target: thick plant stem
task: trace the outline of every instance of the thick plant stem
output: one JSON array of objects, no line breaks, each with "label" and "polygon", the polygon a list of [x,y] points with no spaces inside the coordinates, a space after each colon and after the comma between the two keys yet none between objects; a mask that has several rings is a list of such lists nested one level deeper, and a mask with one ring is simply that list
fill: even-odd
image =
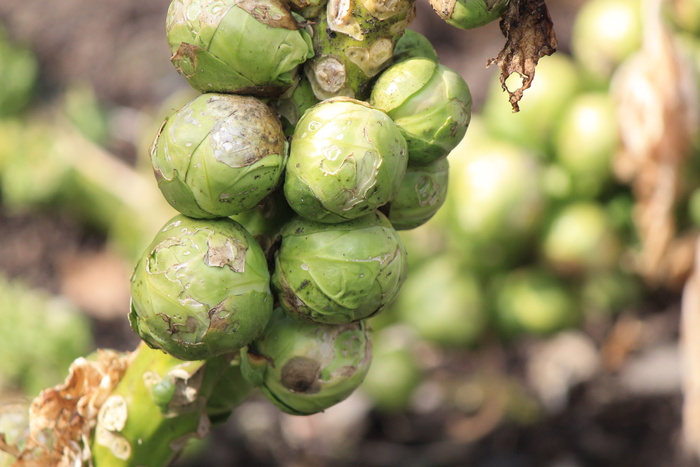
[{"label": "thick plant stem", "polygon": [[311,83],[316,97],[320,100],[338,96],[344,96],[365,100],[368,96],[371,80],[391,63],[395,43],[403,34],[407,25],[411,22],[415,15],[415,0],[329,0],[326,8],[319,17],[313,20],[313,40],[315,57],[306,63],[305,72]]},{"label": "thick plant stem", "polygon": [[219,357],[204,361],[182,361],[141,343],[135,352],[134,358],[122,379],[101,407],[93,433],[91,449],[95,467],[143,466],[155,467],[168,465],[180,452],[189,438],[196,437],[201,438],[209,432],[210,422],[206,409],[207,401],[219,377],[229,364],[227,357]]}]

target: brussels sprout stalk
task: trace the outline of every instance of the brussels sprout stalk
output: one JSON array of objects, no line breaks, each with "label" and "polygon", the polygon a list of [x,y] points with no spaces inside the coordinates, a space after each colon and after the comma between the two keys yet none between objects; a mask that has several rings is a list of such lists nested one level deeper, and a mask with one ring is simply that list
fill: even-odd
[{"label": "brussels sprout stalk", "polygon": [[365,99],[369,93],[370,80],[391,63],[395,43],[403,34],[407,25],[411,22],[415,15],[415,0],[354,0],[350,1],[330,0],[325,11],[315,21],[313,43],[316,56],[305,63],[305,72],[312,84],[316,97],[321,100],[337,96]]},{"label": "brussels sprout stalk", "polygon": [[146,465],[154,467],[167,465],[178,455],[189,439],[203,437],[208,433],[211,423],[208,411],[208,401],[217,388],[217,384],[229,364],[229,358],[225,356],[199,361],[183,361],[141,343],[135,352],[132,361],[123,378],[101,406],[91,442],[94,467],[106,466],[115,467],[123,466]]}]

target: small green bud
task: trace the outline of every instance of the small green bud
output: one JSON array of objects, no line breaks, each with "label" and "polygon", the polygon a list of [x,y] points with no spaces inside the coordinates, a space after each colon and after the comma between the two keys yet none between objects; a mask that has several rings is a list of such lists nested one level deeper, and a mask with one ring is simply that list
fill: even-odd
[{"label": "small green bud", "polygon": [[408,166],[407,171],[398,194],[390,203],[388,217],[394,227],[398,230],[406,230],[415,228],[425,223],[433,217],[444,203],[447,195],[449,168],[447,157],[424,166]]},{"label": "small green bud", "polygon": [[393,56],[393,63],[395,64],[413,58],[427,58],[438,63],[439,59],[436,51],[429,39],[423,35],[413,30],[406,29],[403,36],[397,42],[394,47]]}]

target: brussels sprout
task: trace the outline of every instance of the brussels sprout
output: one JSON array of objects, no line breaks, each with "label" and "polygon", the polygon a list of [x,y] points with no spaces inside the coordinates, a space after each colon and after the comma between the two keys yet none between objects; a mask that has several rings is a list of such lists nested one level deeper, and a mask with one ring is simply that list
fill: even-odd
[{"label": "brussels sprout", "polygon": [[360,390],[371,398],[376,408],[384,412],[397,413],[409,409],[410,403],[416,390],[425,376],[425,371],[421,367],[417,357],[418,351],[416,344],[422,344],[411,329],[401,325],[395,325],[373,333],[372,363]]},{"label": "brussels sprout", "polygon": [[449,164],[446,157],[429,165],[423,166],[409,166],[398,194],[389,204],[388,218],[397,230],[406,230],[415,228],[423,224],[433,217],[445,201],[448,187]]},{"label": "brussels sprout", "polygon": [[393,63],[395,64],[413,58],[425,58],[437,62],[439,61],[437,53],[429,39],[423,35],[413,30],[407,29],[402,37],[395,43],[393,54]]},{"label": "brussels sprout", "polygon": [[570,173],[573,193],[577,196],[587,198],[597,197],[612,179],[612,160],[619,143],[615,103],[610,93],[592,92],[577,96],[568,106],[555,128],[553,141],[555,159]]},{"label": "brussels sprout", "polygon": [[308,110],[298,122],[292,141],[284,185],[285,195],[291,207],[300,215],[311,220],[330,223],[341,222],[360,217],[385,204],[396,196],[405,174],[407,163],[406,143],[398,128],[387,115],[363,102],[345,98],[338,98],[324,101]]},{"label": "brussels sprout", "polygon": [[456,247],[466,253],[466,259],[473,267],[491,271],[510,266],[522,260],[542,223],[548,201],[542,187],[542,164],[533,154],[513,145],[500,141],[489,140],[473,141],[467,136],[462,144],[450,154],[451,182],[448,188],[446,207],[452,219],[452,232]]},{"label": "brussels sprout", "polygon": [[276,257],[272,283],[281,306],[292,315],[321,323],[341,324],[366,318],[379,312],[394,300],[406,277],[407,269],[406,251],[395,229],[383,214],[376,212],[361,218],[343,223],[330,225],[297,218],[285,226],[281,233],[281,243]]},{"label": "brussels sprout", "polygon": [[430,0],[430,3],[436,13],[449,24],[461,29],[471,29],[483,26],[501,17],[507,6],[510,0]]},{"label": "brussels sprout", "polygon": [[10,42],[6,36],[4,29],[0,25],[0,78],[2,82],[0,89],[0,117],[6,117],[14,115],[24,110],[33,97],[35,91],[39,69],[38,61],[35,55],[31,50]]},{"label": "brussels sprout", "polygon": [[322,325],[295,320],[278,308],[261,336],[242,351],[242,362],[241,369],[244,377],[253,384],[260,387],[264,395],[283,412],[295,415],[308,415],[322,411],[347,398],[362,382],[370,366],[372,355],[370,336],[363,322],[340,325]]},{"label": "brussels sprout", "polygon": [[624,60],[641,47],[642,41],[642,0],[591,0],[584,3],[578,12],[572,27],[571,38],[571,46],[573,57],[581,66],[590,81],[605,90],[614,71]]},{"label": "brussels sprout", "polygon": [[622,250],[622,243],[605,210],[600,204],[592,201],[573,203],[565,206],[554,214],[544,234],[541,246],[542,255],[545,261],[561,273],[574,274],[581,274],[591,271],[599,272],[612,269],[618,264]]},{"label": "brussels sprout", "polygon": [[308,79],[302,77],[298,80],[296,85],[279,98],[272,103],[280,117],[286,134],[290,136],[294,133],[295,127],[302,115],[310,108],[319,102],[315,95]]},{"label": "brussels sprout", "polygon": [[286,154],[286,139],[280,122],[272,110],[256,98],[222,94],[203,94],[193,100],[165,122],[154,143],[151,153],[151,158],[158,185],[166,199],[175,209],[190,217],[199,218],[227,217],[252,208],[272,191],[279,183],[284,169]]},{"label": "brussels sprout", "polygon": [[479,340],[485,331],[487,319],[487,308],[482,285],[475,274],[462,266],[454,255],[450,256],[444,254],[432,258],[411,272],[394,305],[400,320],[415,330],[421,338],[442,346],[456,347],[461,346],[474,346]]},{"label": "brussels sprout", "polygon": [[471,119],[472,98],[467,84],[460,75],[446,67],[426,58],[413,58],[392,66],[381,74],[374,86],[369,100],[370,104],[386,112],[393,119],[406,140],[410,164],[425,165],[444,157],[457,146],[464,136]]},{"label": "brussels sprout", "polygon": [[191,86],[202,92],[222,92],[263,96],[278,96],[292,85],[298,66],[314,55],[309,34],[302,28],[281,0],[246,1],[234,0],[172,0],[167,17],[167,36],[172,55],[171,60],[179,73],[185,77]]},{"label": "brussels sprout", "polygon": [[249,233],[239,224],[229,219],[199,220],[177,215],[162,228],[137,264],[131,280],[132,305],[129,317],[132,327],[146,343],[183,360],[198,360],[237,350],[252,341],[262,330],[269,319],[273,304],[269,286],[269,275],[266,259],[260,247]]},{"label": "brussels sprout", "polygon": [[581,310],[572,292],[562,281],[559,277],[543,269],[534,267],[510,271],[503,276],[494,280],[493,287],[495,313],[499,329],[506,337],[512,337],[521,333],[529,333],[537,335],[548,335],[577,324],[581,318]]}]

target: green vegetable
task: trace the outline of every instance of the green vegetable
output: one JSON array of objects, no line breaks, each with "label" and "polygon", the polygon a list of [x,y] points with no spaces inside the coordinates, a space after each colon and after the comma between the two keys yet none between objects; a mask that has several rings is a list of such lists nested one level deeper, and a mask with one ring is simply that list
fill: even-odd
[{"label": "green vegetable", "polygon": [[429,39],[423,35],[413,30],[406,29],[402,37],[395,43],[393,54],[393,65],[412,58],[426,58],[438,62],[439,59],[436,51]]},{"label": "green vegetable", "polygon": [[388,205],[388,217],[394,227],[398,230],[404,230],[416,228],[431,219],[445,202],[448,188],[449,164],[446,157],[429,165],[421,166],[409,166],[398,194]]},{"label": "green vegetable", "polygon": [[302,115],[310,108],[320,102],[315,96],[309,80],[301,76],[293,88],[292,88],[271,103],[279,115],[285,130],[285,134],[291,136],[294,132],[295,127]]},{"label": "green vegetable", "polygon": [[426,58],[412,58],[391,67],[381,74],[374,86],[369,100],[370,104],[386,112],[394,121],[406,139],[410,164],[425,165],[444,157],[457,146],[466,133],[471,117],[472,98],[467,84],[459,74],[446,67]]},{"label": "green vegetable", "polygon": [[329,225],[298,218],[286,225],[281,233],[281,243],[276,257],[272,283],[282,307],[293,316],[322,323],[339,324],[360,320],[376,314],[393,301],[406,277],[407,269],[407,259],[406,252],[398,234],[384,214],[376,212],[352,221]]},{"label": "green vegetable", "polygon": [[266,259],[261,248],[244,228],[231,219],[197,220],[178,215],[162,228],[137,264],[131,280],[132,306],[129,318],[133,328],[150,346],[161,349],[182,360],[197,360],[235,351],[250,342],[262,331],[268,320],[273,306]]},{"label": "green vegetable", "polygon": [[151,153],[151,160],[159,188],[170,205],[189,217],[200,218],[226,217],[251,209],[269,194],[279,184],[285,165],[287,142],[280,122],[270,107],[253,97],[221,94],[203,94],[191,101],[166,121],[156,138]]},{"label": "green vegetable", "polygon": [[179,73],[185,77],[191,86],[202,92],[222,92],[263,96],[278,96],[292,85],[299,66],[314,55],[309,34],[302,28],[283,2],[276,0],[248,1],[232,0],[173,0],[169,8],[167,18],[167,36],[172,55],[171,61]]},{"label": "green vegetable", "polygon": [[6,37],[4,29],[0,26],[0,81],[2,85],[0,89],[0,117],[7,117],[15,115],[25,109],[33,97],[39,72],[39,66],[35,54],[29,49],[12,42]]},{"label": "green vegetable", "polygon": [[553,138],[554,154],[556,161],[562,165],[570,175],[573,194],[578,197],[593,198],[599,196],[612,179],[612,169],[613,157],[619,145],[616,108],[611,95],[600,91],[578,95],[568,106],[555,128]]},{"label": "green vegetable", "polygon": [[363,102],[345,98],[338,98],[324,101],[308,110],[298,122],[292,141],[284,185],[284,192],[290,206],[300,215],[311,220],[332,223],[358,218],[389,202],[397,194],[406,171],[407,162],[406,143],[401,133],[389,116]]},{"label": "green vegetable", "polygon": [[622,250],[622,243],[605,209],[598,203],[594,201],[583,201],[566,205],[554,214],[545,231],[541,246],[541,250],[544,261],[563,274],[582,274],[588,272],[599,272],[612,270],[618,264]]},{"label": "green vegetable", "polygon": [[362,382],[369,368],[372,356],[370,336],[363,322],[340,325],[323,325],[299,321],[289,316],[280,309],[276,309],[271,320],[262,335],[242,351],[242,375],[253,384],[260,387],[264,395],[283,412],[295,415],[307,415],[323,411],[348,397]]},{"label": "green vegetable", "polygon": [[513,337],[522,333],[541,335],[548,335],[575,325],[580,321],[581,311],[571,289],[566,286],[559,277],[546,270],[535,266],[511,271],[494,281],[493,288],[494,305],[497,323],[501,332],[507,337]]},{"label": "green vegetable", "polygon": [[442,346],[474,346],[482,336],[486,328],[487,314],[486,298],[483,292],[483,287],[476,274],[461,265],[457,257],[443,254],[429,260],[417,268],[412,270],[394,305],[400,321],[412,327],[421,338]]},{"label": "green vegetable", "polygon": [[510,0],[430,0],[430,3],[436,13],[449,24],[461,29],[471,29],[483,26],[501,17],[507,6]]}]

